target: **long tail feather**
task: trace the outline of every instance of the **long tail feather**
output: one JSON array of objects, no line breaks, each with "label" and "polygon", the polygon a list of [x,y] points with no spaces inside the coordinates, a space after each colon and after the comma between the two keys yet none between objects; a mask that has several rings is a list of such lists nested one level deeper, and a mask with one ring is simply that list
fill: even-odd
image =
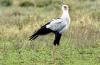
[{"label": "long tail feather", "polygon": [[32,35],[29,37],[29,40],[33,40],[37,38],[38,36],[36,33]]},{"label": "long tail feather", "polygon": [[33,40],[37,38],[38,36],[39,35],[33,36],[34,35],[30,36],[29,40]]},{"label": "long tail feather", "polygon": [[50,24],[48,23],[46,24],[39,29],[31,36],[30,36],[29,40],[34,40],[35,39],[40,35],[45,35],[53,31],[47,28],[46,27],[47,24]]}]

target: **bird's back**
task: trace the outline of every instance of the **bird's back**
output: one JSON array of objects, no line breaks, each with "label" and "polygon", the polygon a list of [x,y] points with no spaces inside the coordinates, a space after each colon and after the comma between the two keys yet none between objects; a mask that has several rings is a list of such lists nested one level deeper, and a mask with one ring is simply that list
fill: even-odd
[{"label": "bird's back", "polygon": [[66,23],[67,25],[66,21],[62,20],[64,19],[58,18],[60,19],[55,19],[52,21],[47,25],[45,26],[48,28],[54,31],[61,31],[65,26],[66,28]]}]

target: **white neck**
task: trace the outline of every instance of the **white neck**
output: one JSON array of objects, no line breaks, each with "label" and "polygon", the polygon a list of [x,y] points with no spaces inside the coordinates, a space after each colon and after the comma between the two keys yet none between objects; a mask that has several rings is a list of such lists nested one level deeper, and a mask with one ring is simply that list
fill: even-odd
[{"label": "white neck", "polygon": [[67,22],[67,29],[70,23],[70,18],[68,10],[65,11],[63,11],[63,15],[62,13],[61,19],[65,20],[62,22]]},{"label": "white neck", "polygon": [[63,10],[63,12],[61,18],[64,19],[70,19],[68,10]]}]

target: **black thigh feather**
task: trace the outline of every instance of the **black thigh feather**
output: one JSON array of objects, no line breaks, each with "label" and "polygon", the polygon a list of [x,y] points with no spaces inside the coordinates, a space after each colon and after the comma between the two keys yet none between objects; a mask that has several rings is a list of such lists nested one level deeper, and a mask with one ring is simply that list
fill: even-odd
[{"label": "black thigh feather", "polygon": [[54,43],[52,44],[57,45],[59,45],[62,33],[61,35],[59,32],[55,32],[55,36]]}]

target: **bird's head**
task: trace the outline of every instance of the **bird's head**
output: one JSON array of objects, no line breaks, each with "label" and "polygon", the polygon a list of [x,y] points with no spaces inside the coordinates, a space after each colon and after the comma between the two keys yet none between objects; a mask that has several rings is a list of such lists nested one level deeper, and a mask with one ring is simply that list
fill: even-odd
[{"label": "bird's head", "polygon": [[68,11],[69,10],[69,6],[67,5],[62,5],[62,11]]},{"label": "bird's head", "polygon": [[61,18],[65,19],[69,19],[69,6],[67,5],[62,5],[62,14]]}]

